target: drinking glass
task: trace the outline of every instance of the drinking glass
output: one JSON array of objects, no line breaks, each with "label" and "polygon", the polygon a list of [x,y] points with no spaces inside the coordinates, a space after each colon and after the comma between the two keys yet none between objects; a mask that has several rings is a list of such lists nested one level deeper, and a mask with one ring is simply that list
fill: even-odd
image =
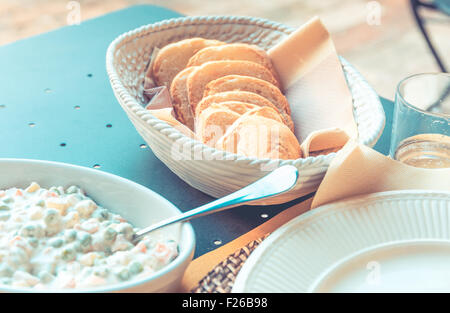
[{"label": "drinking glass", "polygon": [[427,168],[445,168],[450,167],[450,73],[424,73],[410,76],[399,83],[396,92],[390,151],[390,156],[397,160],[413,166]]}]

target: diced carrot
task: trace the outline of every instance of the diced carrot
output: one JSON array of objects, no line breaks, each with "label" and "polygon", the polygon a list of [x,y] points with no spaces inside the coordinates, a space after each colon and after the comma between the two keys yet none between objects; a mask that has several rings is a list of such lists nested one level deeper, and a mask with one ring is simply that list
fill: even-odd
[{"label": "diced carrot", "polygon": [[49,191],[48,196],[53,197],[58,197],[58,194],[54,192],[50,192]]},{"label": "diced carrot", "polygon": [[23,196],[23,194],[21,190],[19,188],[18,190],[17,188],[16,193],[15,195],[18,196]]},{"label": "diced carrot", "polygon": [[146,245],[144,244],[146,243],[140,242],[135,246],[139,249],[139,251],[143,252],[141,253],[146,253],[147,249]]},{"label": "diced carrot", "polygon": [[22,240],[22,237],[20,236],[16,236],[8,243],[11,245],[15,244],[14,243]]},{"label": "diced carrot", "polygon": [[156,258],[161,262],[165,264],[167,264],[170,258],[171,254],[170,250],[166,250],[164,251],[159,252],[161,253],[156,254]]},{"label": "diced carrot", "polygon": [[5,196],[6,194],[7,193],[3,190],[1,190],[0,193],[0,198]]},{"label": "diced carrot", "polygon": [[155,250],[158,252],[162,252],[166,250],[167,248],[167,246],[166,245],[161,243],[157,243]]}]

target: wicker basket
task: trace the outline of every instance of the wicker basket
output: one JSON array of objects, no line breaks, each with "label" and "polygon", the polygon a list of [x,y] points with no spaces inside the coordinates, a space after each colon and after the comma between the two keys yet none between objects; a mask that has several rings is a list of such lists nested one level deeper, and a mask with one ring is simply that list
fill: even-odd
[{"label": "wicker basket", "polygon": [[[260,159],[236,155],[209,147],[184,135],[166,123],[149,114],[143,107],[145,100],[143,96],[143,81],[147,65],[154,47],[161,47],[169,43],[192,37],[200,37],[221,40],[227,42],[239,42],[255,44],[267,50],[295,30],[286,26],[259,18],[218,16],[220,17],[189,17],[172,19],[144,26],[121,35],[112,42],[108,48],[106,58],[106,67],[115,96],[137,130],[158,158],[170,168],[173,172],[190,185],[214,197],[222,197],[243,187],[266,175],[267,171],[286,164],[295,165],[299,170],[300,175],[297,185],[287,194],[260,202],[257,204],[276,204],[286,202],[315,191],[319,185],[335,153],[295,160]],[[357,125],[360,142],[372,147],[381,135],[385,122],[385,115],[378,96],[359,73],[348,62],[340,58],[353,99],[354,115]]]}]

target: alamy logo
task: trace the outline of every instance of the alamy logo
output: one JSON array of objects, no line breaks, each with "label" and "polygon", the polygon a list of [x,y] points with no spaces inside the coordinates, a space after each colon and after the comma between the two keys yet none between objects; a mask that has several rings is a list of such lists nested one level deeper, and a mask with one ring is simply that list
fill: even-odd
[{"label": "alamy logo", "polygon": [[379,262],[375,261],[371,261],[367,263],[366,268],[369,272],[367,276],[366,277],[366,281],[368,285],[372,285],[372,286],[381,284],[381,266]]},{"label": "alamy logo", "polygon": [[366,21],[368,25],[373,26],[377,26],[381,25],[381,20],[382,8],[381,4],[377,1],[371,1],[367,3],[366,7],[368,12],[367,11]]},{"label": "alamy logo", "polygon": [[79,25],[81,22],[81,6],[79,2],[77,1],[71,1],[67,3],[66,7],[69,12],[67,15],[67,19],[66,20],[68,25]]}]

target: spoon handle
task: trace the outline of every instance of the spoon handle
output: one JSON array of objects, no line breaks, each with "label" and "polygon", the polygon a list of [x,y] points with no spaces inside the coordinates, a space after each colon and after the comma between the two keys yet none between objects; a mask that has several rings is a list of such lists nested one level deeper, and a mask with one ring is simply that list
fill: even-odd
[{"label": "spoon handle", "polygon": [[251,184],[235,192],[199,207],[188,211],[176,216],[170,217],[148,227],[141,229],[134,234],[133,241],[137,241],[150,232],[175,223],[188,221],[194,218],[207,215],[237,206],[281,194],[290,190],[296,184],[298,176],[298,171],[295,166],[286,165],[278,168],[262,178]]}]

